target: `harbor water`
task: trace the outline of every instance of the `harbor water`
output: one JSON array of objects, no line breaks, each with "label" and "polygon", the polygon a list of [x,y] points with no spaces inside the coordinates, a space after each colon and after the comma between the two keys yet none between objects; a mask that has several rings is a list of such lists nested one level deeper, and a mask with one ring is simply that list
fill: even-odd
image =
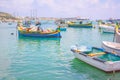
[{"label": "harbor water", "polygon": [[38,38],[22,37],[18,37],[16,26],[16,23],[9,25],[6,23],[1,23],[0,26],[0,80],[120,80],[120,72],[110,73],[106,73],[102,71],[75,58],[73,54],[70,50],[71,46],[76,44],[81,45],[85,45],[92,46],[101,47],[102,40],[103,41],[113,41],[114,35],[115,34],[111,34],[105,33],[100,32],[98,28],[92,28],[88,29],[84,28],[70,28],[68,27],[66,31],[61,32],[61,34],[62,38]]}]

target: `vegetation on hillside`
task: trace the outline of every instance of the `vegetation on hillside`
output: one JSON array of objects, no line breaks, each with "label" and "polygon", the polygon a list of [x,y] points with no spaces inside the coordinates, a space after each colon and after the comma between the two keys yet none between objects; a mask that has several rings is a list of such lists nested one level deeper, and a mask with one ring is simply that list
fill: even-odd
[{"label": "vegetation on hillside", "polygon": [[0,20],[5,19],[17,19],[11,15],[11,14],[3,12],[0,12]]}]

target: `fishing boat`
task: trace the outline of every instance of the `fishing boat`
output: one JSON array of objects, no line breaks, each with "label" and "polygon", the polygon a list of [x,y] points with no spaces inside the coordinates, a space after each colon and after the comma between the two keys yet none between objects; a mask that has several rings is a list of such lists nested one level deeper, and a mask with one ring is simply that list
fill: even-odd
[{"label": "fishing boat", "polygon": [[68,27],[72,27],[79,28],[92,28],[92,23],[91,22],[89,23],[77,22],[69,22],[68,25]]},{"label": "fishing boat", "polygon": [[60,27],[60,31],[66,31],[67,30],[66,27]]},{"label": "fishing boat", "polygon": [[19,36],[30,37],[38,37],[45,38],[52,37],[53,39],[53,37],[57,38],[61,38],[60,30],[56,29],[58,30],[44,30],[44,31],[40,29],[38,28],[40,27],[31,27],[33,28],[27,27],[18,27],[18,32]]},{"label": "fishing boat", "polygon": [[60,31],[66,31],[68,29],[65,27],[69,26],[65,23],[65,20],[56,20],[56,22],[55,22],[58,27],[59,25]]},{"label": "fishing boat", "polygon": [[101,24],[99,26],[99,30],[100,28],[102,32],[105,33],[114,33],[115,31],[115,27],[111,25]]},{"label": "fishing boat", "polygon": [[97,68],[106,72],[108,72],[119,71],[120,69],[120,56],[109,52],[104,51],[104,49],[103,48],[91,47],[92,48],[88,47],[84,47],[84,49],[80,48],[81,47],[74,45],[76,46],[71,47],[71,51],[73,52],[74,56],[82,61],[86,62],[86,63],[91,65]]}]

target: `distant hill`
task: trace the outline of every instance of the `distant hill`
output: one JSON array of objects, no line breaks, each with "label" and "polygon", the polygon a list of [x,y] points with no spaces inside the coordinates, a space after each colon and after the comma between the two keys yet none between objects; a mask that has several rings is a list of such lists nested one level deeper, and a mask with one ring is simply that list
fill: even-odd
[{"label": "distant hill", "polygon": [[11,15],[11,14],[3,12],[0,12],[0,19],[17,19]]}]

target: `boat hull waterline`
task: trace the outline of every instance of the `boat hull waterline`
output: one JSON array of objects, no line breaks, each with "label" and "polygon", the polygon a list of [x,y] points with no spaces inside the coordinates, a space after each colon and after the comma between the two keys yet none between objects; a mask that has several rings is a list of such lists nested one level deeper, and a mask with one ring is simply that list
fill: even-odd
[{"label": "boat hull waterline", "polygon": [[61,38],[60,32],[50,33],[46,34],[36,33],[28,33],[26,32],[24,33],[20,31],[19,32],[18,30],[19,36],[30,37],[45,37],[43,38],[48,37],[52,37],[50,38],[56,37],[57,38]]}]

